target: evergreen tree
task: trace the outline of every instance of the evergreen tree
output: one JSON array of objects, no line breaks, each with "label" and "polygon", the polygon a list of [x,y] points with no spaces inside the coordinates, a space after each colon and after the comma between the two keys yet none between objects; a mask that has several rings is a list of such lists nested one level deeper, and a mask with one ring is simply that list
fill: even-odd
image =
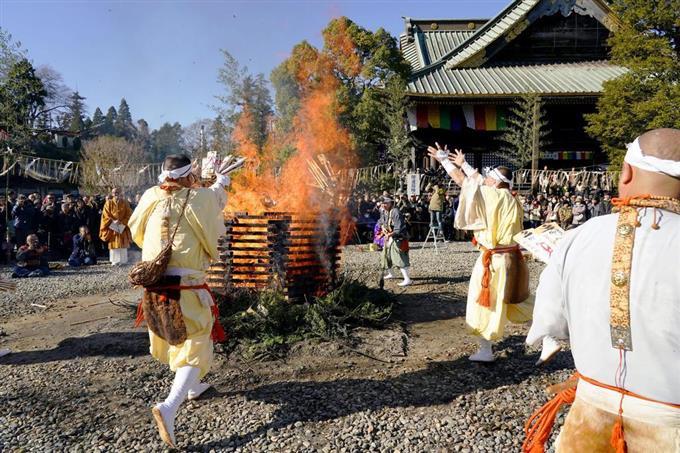
[{"label": "evergreen tree", "polygon": [[277,113],[277,119],[276,123],[277,129],[285,133],[292,131],[294,117],[298,111],[300,104],[300,98],[301,94],[299,85],[294,74],[291,73],[288,62],[284,61],[271,72],[270,79],[275,91],[275,102]]},{"label": "evergreen tree", "polygon": [[85,117],[83,121],[83,127],[81,135],[82,140],[83,139],[89,139],[95,137],[96,135],[93,130],[92,125],[93,127],[93,122],[91,118],[89,117]]},{"label": "evergreen tree", "polygon": [[151,161],[154,158],[151,154],[152,138],[148,123],[144,119],[140,119],[137,123],[137,132],[135,136],[135,140],[142,149],[147,160]]},{"label": "evergreen tree", "polygon": [[72,132],[78,132],[83,131],[84,127],[85,106],[83,102],[86,99],[80,95],[78,91],[72,93],[69,99],[68,110],[66,114],[66,118],[68,122],[68,130]]},{"label": "evergreen tree", "polygon": [[101,129],[101,135],[115,135],[115,126],[114,126],[117,116],[117,111],[112,105],[108,110],[105,118],[104,119],[104,123]]},{"label": "evergreen tree", "polygon": [[680,0],[613,0],[613,8],[621,22],[610,38],[612,62],[626,67],[630,70],[620,78],[604,83],[604,93],[599,100],[597,113],[587,116],[589,134],[600,141],[609,155],[610,163],[617,167],[625,154],[625,145],[642,133],[653,128],[669,127],[680,128],[680,110],[677,106],[680,101]]},{"label": "evergreen tree", "polygon": [[26,50],[22,48],[21,43],[14,41],[11,34],[6,30],[0,27],[0,81],[4,81],[8,74],[12,66],[24,59],[26,59]]},{"label": "evergreen tree", "polygon": [[222,117],[218,115],[212,122],[210,126],[210,135],[212,139],[210,146],[210,151],[215,151],[220,155],[224,155],[233,152],[233,144],[231,140],[231,130],[225,123]]},{"label": "evergreen tree", "polygon": [[1,139],[0,146],[5,145],[25,152],[31,150],[32,132],[40,117],[46,113],[44,111],[46,92],[43,82],[35,75],[35,71],[29,60],[23,59],[11,66],[4,81],[0,86],[0,129],[9,134],[9,138]]},{"label": "evergreen tree", "polygon": [[182,126],[177,122],[173,124],[166,122],[158,130],[154,130],[152,134],[152,145],[151,149],[154,160],[158,162],[164,159],[167,155],[186,152],[185,150],[182,138]]},{"label": "evergreen tree", "polygon": [[95,135],[103,135],[102,131],[104,126],[105,119],[101,110],[98,106],[93,113],[92,120],[92,124],[91,126]]},{"label": "evergreen tree", "polygon": [[266,79],[263,74],[253,75],[249,74],[246,67],[241,67],[235,58],[225,50],[221,50],[225,59],[223,66],[218,73],[218,80],[225,88],[227,94],[216,96],[222,103],[215,108],[231,129],[235,126],[242,113],[244,108],[248,109],[252,116],[251,130],[249,132],[250,138],[261,150],[266,142],[268,136],[270,119],[273,114],[271,97]]},{"label": "evergreen tree", "polygon": [[129,107],[125,99],[121,99],[119,108],[117,112],[117,116],[114,121],[114,127],[115,135],[131,139],[136,131],[135,127],[133,123]]},{"label": "evergreen tree", "polygon": [[507,120],[507,128],[499,138],[503,144],[500,148],[504,153],[504,157],[508,158],[516,167],[523,167],[531,162],[532,170],[537,170],[538,162],[541,153],[548,143],[549,128],[542,99],[536,94],[528,94],[519,99],[516,106],[511,109]]},{"label": "evergreen tree", "polygon": [[385,147],[389,156],[397,162],[401,163],[411,158],[413,142],[409,133],[406,119],[409,100],[406,94],[406,85],[403,79],[399,77],[393,77],[387,83],[384,92],[383,115],[382,115],[387,126],[387,134],[384,141]]}]

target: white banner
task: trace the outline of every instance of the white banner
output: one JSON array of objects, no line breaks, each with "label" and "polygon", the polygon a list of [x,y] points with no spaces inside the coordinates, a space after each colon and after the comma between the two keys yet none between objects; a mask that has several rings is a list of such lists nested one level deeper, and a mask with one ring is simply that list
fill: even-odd
[{"label": "white banner", "polygon": [[407,175],[407,193],[409,197],[413,195],[420,196],[420,189],[421,175],[417,173],[411,173]]}]

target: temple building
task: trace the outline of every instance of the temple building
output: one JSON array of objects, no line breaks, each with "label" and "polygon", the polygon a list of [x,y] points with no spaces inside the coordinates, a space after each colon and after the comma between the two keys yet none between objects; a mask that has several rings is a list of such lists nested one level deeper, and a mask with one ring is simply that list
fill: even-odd
[{"label": "temple building", "polygon": [[[400,50],[413,68],[407,90],[413,105],[408,114],[412,134],[423,144],[437,142],[464,149],[473,166],[481,167],[508,163],[499,149],[502,143],[498,138],[507,126],[508,111],[523,94],[536,93],[542,98],[550,131],[539,165],[553,168],[582,167],[606,163],[606,156],[597,141],[586,134],[584,115],[594,112],[605,81],[618,77],[627,69],[609,63],[608,38],[617,21],[609,7],[603,0],[514,0],[493,19],[405,19],[406,30],[400,37]],[[423,145],[416,149],[416,164],[428,167]]]}]

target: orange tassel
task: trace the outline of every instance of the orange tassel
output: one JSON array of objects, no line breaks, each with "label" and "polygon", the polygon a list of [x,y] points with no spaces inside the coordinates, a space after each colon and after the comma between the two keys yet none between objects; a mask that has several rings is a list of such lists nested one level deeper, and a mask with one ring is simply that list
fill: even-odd
[{"label": "orange tassel", "polygon": [[615,449],[616,453],[626,453],[627,449],[624,432],[622,419],[616,422],[612,430],[612,435],[610,441],[611,446]]},{"label": "orange tassel", "polygon": [[[534,413],[527,422],[524,428],[526,438],[522,446],[523,453],[544,453],[545,449],[545,444],[549,438],[557,415],[562,406],[566,404],[573,404],[576,392],[576,386],[570,386],[561,391],[543,406]],[[570,378],[570,380],[578,380],[577,374]]]},{"label": "orange tassel", "polygon": [[138,304],[136,317],[134,325],[134,328],[138,328],[144,320],[144,315],[142,307],[142,300],[140,300],[139,304]]},{"label": "orange tassel", "polygon": [[490,300],[490,289],[487,287],[482,287],[477,303],[481,306],[483,307],[490,308],[491,305]]},{"label": "orange tassel", "polygon": [[478,304],[483,307],[490,308],[491,304],[491,295],[489,286],[491,278],[491,272],[490,265],[491,267],[492,250],[484,250],[482,258],[482,262],[484,269],[483,275],[481,281],[481,289],[479,297],[477,301]]}]

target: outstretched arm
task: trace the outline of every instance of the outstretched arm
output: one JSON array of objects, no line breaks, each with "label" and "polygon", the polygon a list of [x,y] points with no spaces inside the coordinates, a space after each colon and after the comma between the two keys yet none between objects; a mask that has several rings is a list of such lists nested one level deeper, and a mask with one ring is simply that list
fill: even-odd
[{"label": "outstretched arm", "polygon": [[428,146],[428,152],[429,156],[440,162],[447,172],[457,185],[462,186],[463,183],[466,176],[471,177],[477,172],[465,160],[465,156],[461,150],[456,149],[453,154],[450,154],[447,145],[443,148],[437,143],[435,143],[436,147]]}]

